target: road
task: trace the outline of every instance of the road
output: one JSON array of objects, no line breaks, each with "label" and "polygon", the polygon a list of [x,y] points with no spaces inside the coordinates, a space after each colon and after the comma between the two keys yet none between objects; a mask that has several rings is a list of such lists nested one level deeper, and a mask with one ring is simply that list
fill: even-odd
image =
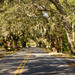
[{"label": "road", "polygon": [[0,75],[75,75],[75,67],[72,67],[68,65],[67,64],[63,59],[50,56],[50,54],[46,53],[44,49],[40,48],[24,48],[24,49],[20,51],[13,54],[8,55],[1,59],[0,60]]}]

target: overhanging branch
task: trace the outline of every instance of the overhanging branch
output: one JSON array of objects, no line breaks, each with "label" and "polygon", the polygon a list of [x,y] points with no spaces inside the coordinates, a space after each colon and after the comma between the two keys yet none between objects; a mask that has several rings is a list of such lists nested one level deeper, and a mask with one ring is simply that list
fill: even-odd
[{"label": "overhanging branch", "polygon": [[48,1],[52,2],[60,13],[60,14],[65,15],[66,15],[65,10],[64,12],[63,8],[60,3],[59,0],[50,0]]}]

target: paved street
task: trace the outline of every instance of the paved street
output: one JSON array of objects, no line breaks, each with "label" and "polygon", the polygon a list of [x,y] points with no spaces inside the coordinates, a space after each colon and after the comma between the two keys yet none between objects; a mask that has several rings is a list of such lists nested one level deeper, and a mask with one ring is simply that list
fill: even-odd
[{"label": "paved street", "polygon": [[16,53],[9,55],[8,55],[5,57],[1,59],[0,60],[0,75],[75,75],[75,67],[72,67],[68,65],[67,64],[63,59],[50,56],[50,54],[46,53],[44,49],[40,48],[24,48],[24,49]]}]

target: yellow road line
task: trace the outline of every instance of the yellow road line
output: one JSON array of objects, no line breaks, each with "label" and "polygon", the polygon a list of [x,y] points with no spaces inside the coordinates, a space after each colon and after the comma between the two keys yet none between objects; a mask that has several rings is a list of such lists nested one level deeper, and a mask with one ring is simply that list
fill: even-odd
[{"label": "yellow road line", "polygon": [[[14,75],[18,75],[16,74],[19,72],[19,68],[20,70],[23,64],[24,62],[25,64],[24,60],[25,62],[25,59],[24,59],[17,69]],[[26,58],[27,60],[28,55],[27,54]]]},{"label": "yellow road line", "polygon": [[[22,73],[23,70],[26,63],[27,63],[27,61],[30,55],[28,55],[26,56],[26,59],[24,59],[17,69],[14,75],[17,75],[18,72],[19,72],[20,69],[21,69],[20,74]],[[28,54],[31,53],[32,49],[28,52]],[[23,67],[21,68],[21,67]],[[23,65],[23,66],[22,66]]]},{"label": "yellow road line", "polygon": [[[25,63],[23,65],[21,71],[20,69],[19,75],[21,75],[23,71],[25,65],[27,64],[28,60],[28,59],[24,61]],[[28,57],[29,59],[30,54]]]},{"label": "yellow road line", "polygon": [[32,52],[32,48],[28,56],[27,60],[25,60],[24,66],[23,64],[21,71],[20,69],[19,75],[22,75],[23,70],[25,65],[27,64],[28,60],[29,57],[31,52]]},{"label": "yellow road line", "polygon": [[17,74],[22,65],[22,62],[17,69],[14,75],[18,75]]}]

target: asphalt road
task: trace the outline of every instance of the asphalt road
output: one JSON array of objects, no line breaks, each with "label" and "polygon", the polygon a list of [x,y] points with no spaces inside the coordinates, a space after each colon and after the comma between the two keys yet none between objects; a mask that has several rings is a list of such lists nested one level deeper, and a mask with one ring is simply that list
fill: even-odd
[{"label": "asphalt road", "polygon": [[16,53],[9,55],[5,56],[4,58],[0,59],[0,75],[75,75],[75,67],[72,67],[68,65],[67,64],[63,59],[50,56],[50,54],[46,53],[44,49],[40,48],[24,48],[24,49]]}]

